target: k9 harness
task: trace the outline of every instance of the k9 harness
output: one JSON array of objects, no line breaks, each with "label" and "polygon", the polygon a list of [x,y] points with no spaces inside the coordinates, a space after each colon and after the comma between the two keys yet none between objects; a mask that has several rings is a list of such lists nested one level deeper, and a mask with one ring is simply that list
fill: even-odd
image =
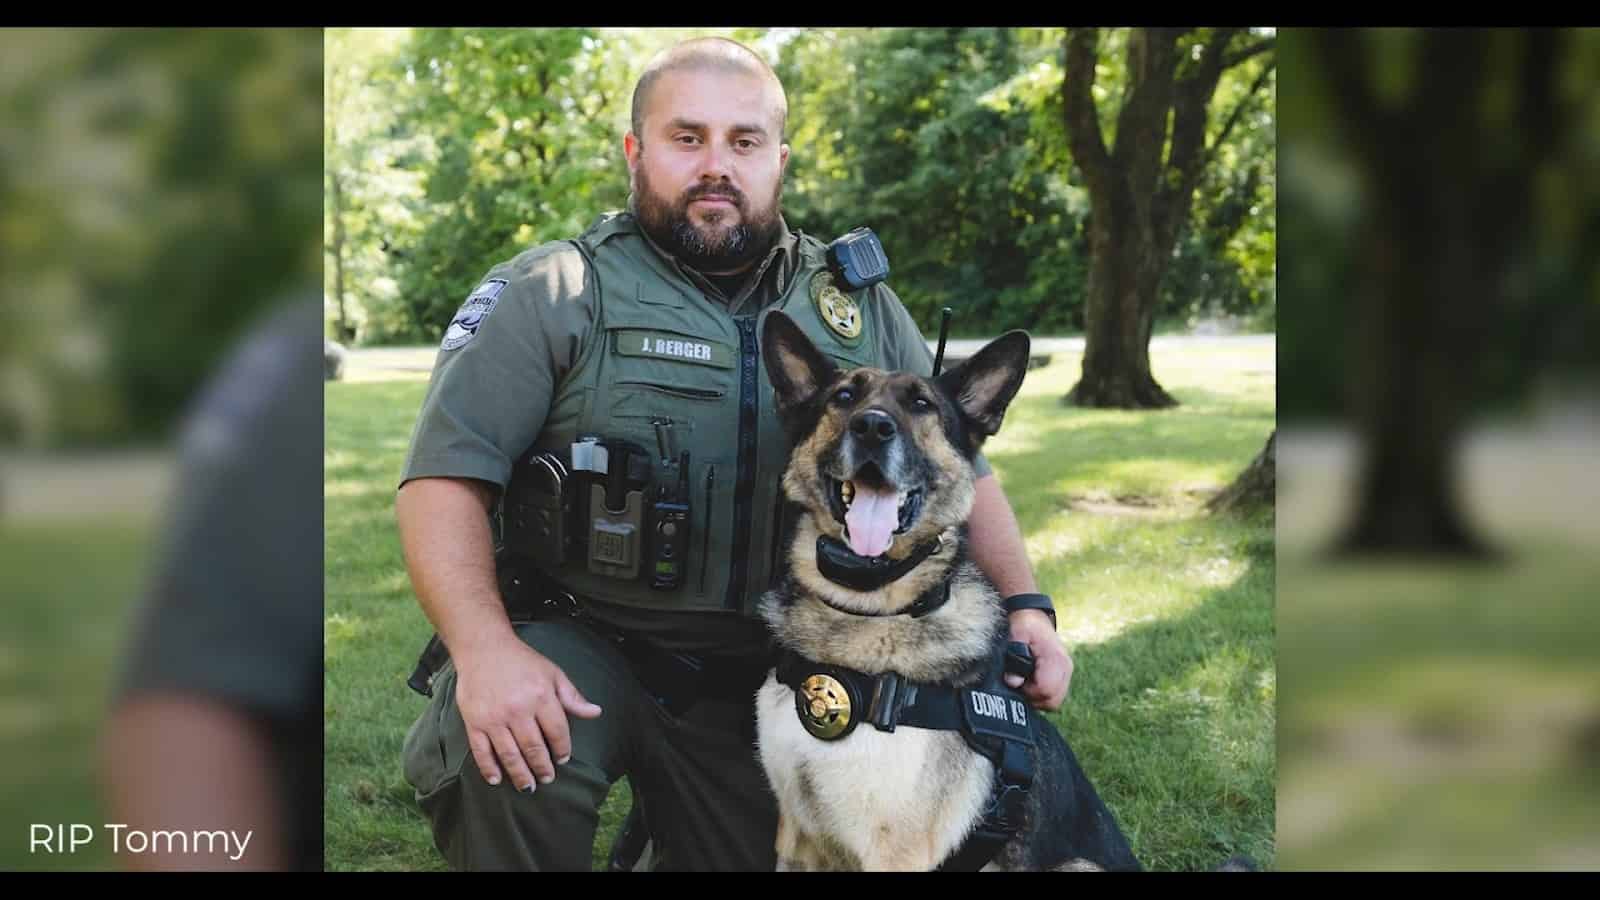
[{"label": "k9 harness", "polygon": [[[982,681],[970,686],[913,681],[895,672],[871,674],[811,660],[786,647],[781,650],[776,672],[778,680],[794,690],[796,713],[804,729],[822,741],[845,740],[863,722],[890,734],[899,726],[958,732],[971,748],[989,759],[997,769],[994,785],[982,817],[963,845],[942,862],[936,871],[979,871],[1025,824],[1027,795],[1033,781],[1031,711],[1023,697],[1004,684],[1004,674],[1031,675],[1034,662],[1026,643],[1010,642],[997,649]],[[911,566],[890,567],[858,557],[832,538],[821,537],[817,545],[823,576],[857,590],[869,590],[892,581]],[[862,613],[827,604],[838,611],[859,615],[909,615],[916,619],[934,612],[949,599],[949,576],[904,610],[886,614]],[[933,550],[919,547],[912,558],[926,558]]]}]

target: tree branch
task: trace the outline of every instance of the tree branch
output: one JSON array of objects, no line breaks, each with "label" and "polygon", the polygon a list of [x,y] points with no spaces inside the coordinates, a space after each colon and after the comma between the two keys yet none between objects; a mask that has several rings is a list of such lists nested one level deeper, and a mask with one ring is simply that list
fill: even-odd
[{"label": "tree branch", "polygon": [[1212,165],[1216,155],[1245,109],[1258,91],[1263,87],[1267,79],[1275,69],[1276,58],[1268,62],[1247,93],[1240,101],[1229,116],[1214,142],[1206,152],[1204,160],[1201,165],[1202,170]]},{"label": "tree branch", "polygon": [[1208,110],[1223,69],[1222,62],[1227,47],[1238,29],[1219,29],[1205,45],[1200,59],[1192,74],[1176,85],[1172,145],[1165,171],[1157,189],[1156,228],[1159,249],[1164,252],[1172,245],[1187,218],[1192,195],[1201,170]]},{"label": "tree branch", "polygon": [[1110,160],[1099,125],[1098,112],[1092,95],[1098,40],[1098,29],[1068,29],[1064,42],[1064,77],[1062,88],[1065,126],[1073,156],[1094,191],[1102,191],[1109,179]]},{"label": "tree branch", "polygon": [[[1180,96],[1182,89],[1176,82],[1178,29],[1135,29],[1129,37],[1128,70],[1129,88],[1120,113],[1112,155],[1113,164],[1128,181],[1136,222],[1156,226],[1154,230],[1140,234],[1148,240],[1157,240],[1164,202],[1163,151],[1168,147],[1168,116],[1178,104],[1176,120],[1180,128],[1183,120]],[[1176,127],[1170,140],[1175,148],[1180,137]]]},{"label": "tree branch", "polygon": [[1237,52],[1224,58],[1222,62],[1222,69],[1229,69],[1260,53],[1275,49],[1276,37],[1264,39]]}]

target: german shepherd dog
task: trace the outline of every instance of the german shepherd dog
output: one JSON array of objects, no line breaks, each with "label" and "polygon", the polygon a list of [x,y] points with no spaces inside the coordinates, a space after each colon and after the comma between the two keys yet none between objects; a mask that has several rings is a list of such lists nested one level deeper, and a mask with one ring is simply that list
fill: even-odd
[{"label": "german shepherd dog", "polygon": [[[798,673],[852,671],[873,680],[872,696],[819,676],[798,684],[778,666],[757,693],[758,752],[779,804],[778,870],[937,870],[961,856],[964,868],[995,870],[1137,870],[1141,868],[1117,823],[1056,728],[1029,708],[1002,680],[1010,628],[997,591],[967,553],[967,520],[975,498],[973,462],[986,438],[996,433],[1025,376],[1031,342],[1024,331],[1009,332],[937,378],[865,368],[841,372],[784,314],[773,312],[763,327],[763,355],[792,452],[781,486],[798,511],[785,577],[762,598],[761,611],[783,656],[805,660]],[[914,686],[927,698],[937,689],[1011,724],[1020,758],[985,755],[961,730],[895,725],[883,697],[885,684],[911,707]],[[1031,770],[1031,784],[1012,794],[1007,828],[988,830],[991,853],[958,853],[992,820],[1003,761]],[[847,719],[855,722],[846,736],[827,735]]]}]

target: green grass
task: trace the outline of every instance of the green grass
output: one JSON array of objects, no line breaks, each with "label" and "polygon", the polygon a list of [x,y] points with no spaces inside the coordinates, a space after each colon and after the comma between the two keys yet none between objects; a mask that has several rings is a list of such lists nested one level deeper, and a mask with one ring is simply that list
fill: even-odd
[{"label": "green grass", "polygon": [[1414,560],[1341,562],[1305,553],[1286,553],[1281,580],[1285,599],[1280,613],[1284,720],[1281,731],[1282,865],[1317,869],[1556,870],[1600,867],[1595,835],[1600,832],[1600,670],[1594,652],[1600,633],[1594,614],[1595,548],[1541,537],[1504,544],[1510,558],[1498,564],[1457,564]]},{"label": "green grass", "polygon": [[0,595],[5,595],[5,628],[0,631],[0,758],[8,763],[0,774],[0,871],[103,871],[117,868],[108,840],[97,840],[71,854],[29,853],[31,824],[90,824],[99,833],[104,816],[97,757],[107,701],[126,642],[133,609],[153,545],[153,529],[146,523],[83,522],[64,524],[0,524]]},{"label": "green grass", "polygon": [[[1172,410],[1144,412],[1078,410],[1058,403],[1078,374],[1079,355],[1058,353],[1049,366],[1031,372],[1002,432],[986,451],[1018,514],[1042,590],[1054,595],[1075,669],[1068,703],[1052,720],[1062,729],[1148,867],[1156,870],[1210,868],[1235,851],[1249,854],[1267,869],[1274,865],[1275,696],[1273,522],[1207,518],[1199,505],[1251,461],[1274,425],[1274,350],[1158,352],[1152,360],[1156,376],[1184,405]],[[421,377],[327,385],[326,832],[329,870],[444,869],[401,773],[400,742],[424,702],[403,685],[429,630],[410,593],[392,518],[393,491],[426,381]],[[614,789],[603,814],[593,862],[600,868],[628,803],[625,781]]]},{"label": "green grass", "polygon": [[1493,561],[1337,557],[1328,552],[1351,517],[1360,444],[1340,423],[1285,429],[1279,440],[1279,648],[1282,715],[1279,730],[1279,866],[1288,870],[1594,870],[1600,861],[1600,656],[1600,618],[1594,614],[1600,543],[1594,512],[1592,435],[1525,422],[1477,422],[1464,445],[1457,492],[1474,530],[1503,554]]}]

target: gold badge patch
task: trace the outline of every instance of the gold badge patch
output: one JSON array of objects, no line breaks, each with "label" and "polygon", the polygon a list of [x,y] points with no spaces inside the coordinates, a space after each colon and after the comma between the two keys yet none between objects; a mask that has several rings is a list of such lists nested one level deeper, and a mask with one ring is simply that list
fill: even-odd
[{"label": "gold badge patch", "polygon": [[851,723],[852,710],[849,695],[843,685],[831,676],[824,674],[814,674],[806,679],[796,697],[796,703],[802,724],[811,734],[822,739],[833,739],[843,734]]},{"label": "gold badge patch", "polygon": [[836,334],[846,341],[854,341],[860,337],[862,329],[861,310],[853,299],[838,289],[827,272],[820,272],[813,280],[812,288],[818,311],[824,323]]}]

